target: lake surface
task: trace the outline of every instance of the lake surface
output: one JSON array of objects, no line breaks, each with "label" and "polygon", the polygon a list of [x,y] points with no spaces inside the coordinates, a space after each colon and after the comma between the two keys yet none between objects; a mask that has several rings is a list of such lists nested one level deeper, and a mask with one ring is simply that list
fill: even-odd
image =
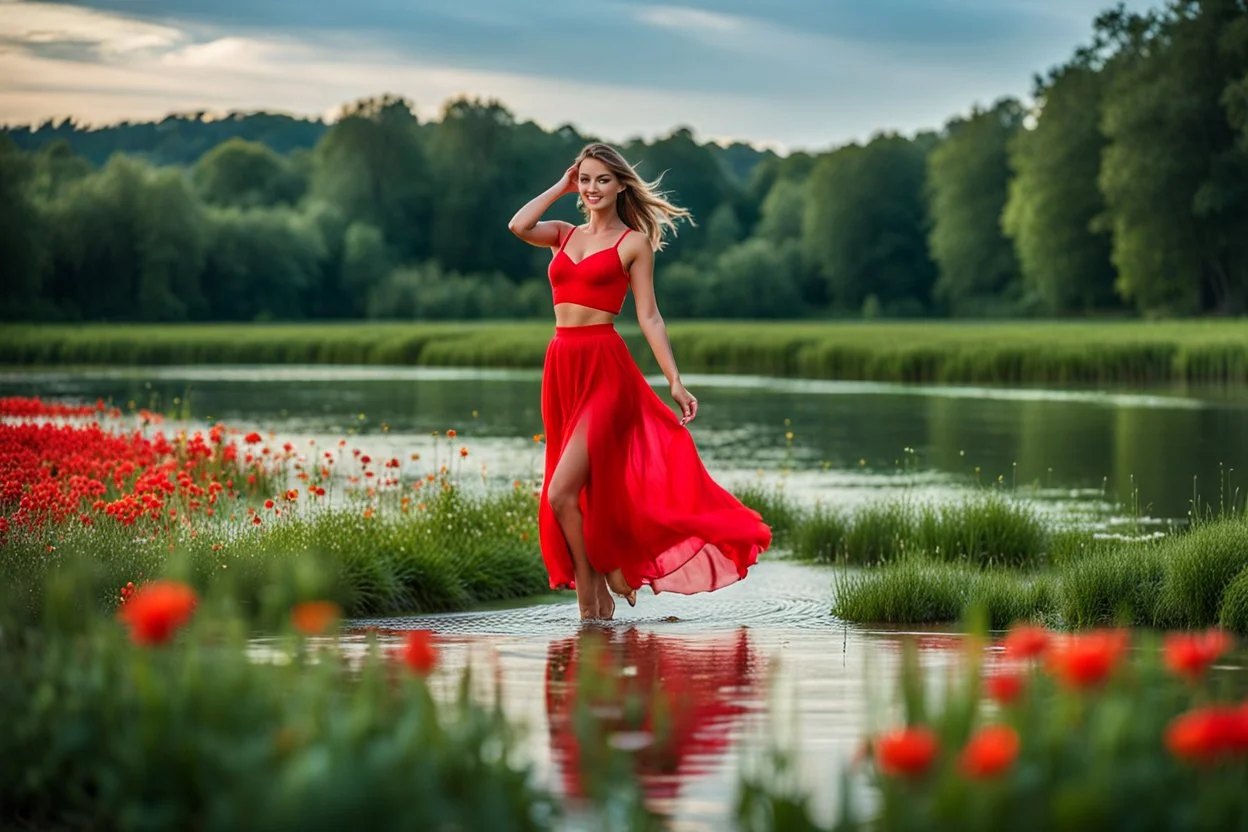
[{"label": "lake surface", "polygon": [[[1205,501],[1217,501],[1221,482],[1248,483],[1248,390],[1075,391],[922,386],[693,375],[685,380],[700,400],[700,416],[690,427],[711,472],[728,485],[784,481],[786,489],[809,500],[850,507],[895,492],[946,499],[980,485],[1014,488],[1043,505],[1066,513],[1090,512],[1101,520],[1133,514],[1160,519],[1185,518],[1195,488]],[[540,449],[531,438],[541,432],[538,371],[322,366],[239,367],[207,366],[43,372],[0,372],[0,395],[32,395],[93,401],[98,398],[166,411],[188,405],[192,418],[222,420],[239,428],[272,430],[285,437],[330,442],[350,433],[354,444],[377,452],[419,450],[432,444],[431,432],[454,428],[472,453],[473,468],[485,463],[487,480],[503,482],[540,472]]]},{"label": "lake surface", "polygon": [[[1248,467],[1248,394],[1243,391],[1053,391],[780,380],[725,376],[690,376],[685,380],[702,407],[691,429],[710,471],[726,485],[779,484],[801,500],[849,508],[901,495],[945,501],[984,487],[1002,488],[1038,506],[1053,519],[1113,528],[1135,514],[1160,521],[1184,519],[1195,487],[1206,501],[1217,502],[1221,476],[1234,487]],[[699,684],[699,704],[675,757],[642,772],[653,806],[672,818],[672,829],[707,830],[725,828],[740,769],[772,728],[796,740],[803,779],[825,819],[837,804],[839,774],[890,697],[904,633],[847,625],[831,617],[832,570],[765,557],[746,580],[709,595],[691,597],[641,593],[635,610],[619,603],[616,621],[603,631],[623,673]],[[0,374],[0,394],[82,401],[106,400],[169,412],[189,405],[174,424],[202,425],[207,419],[326,447],[348,436],[352,446],[377,455],[430,454],[436,433],[453,428],[471,456],[454,462],[499,488],[542,472],[538,372],[351,367],[210,367],[70,371],[8,371]],[[584,644],[572,594],[566,592],[552,603],[452,615],[356,621],[338,644],[347,651],[363,649],[360,627],[373,626],[395,643],[409,627],[431,628],[443,639],[444,669],[436,681],[450,685],[455,670],[471,662],[487,680],[498,662],[507,710],[528,727],[527,755],[545,784],[575,792],[574,747],[567,721],[568,667],[576,662]],[[954,632],[927,628],[918,637],[926,665],[947,662],[961,641]]]}]

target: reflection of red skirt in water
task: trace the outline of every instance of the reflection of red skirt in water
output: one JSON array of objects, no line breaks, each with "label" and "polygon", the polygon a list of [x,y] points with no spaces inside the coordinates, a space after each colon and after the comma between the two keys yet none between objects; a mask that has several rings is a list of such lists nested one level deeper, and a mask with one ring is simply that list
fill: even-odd
[{"label": "reflection of red skirt in water", "polygon": [[564,448],[576,429],[585,430],[590,460],[588,482],[580,495],[587,555],[594,570],[604,574],[618,567],[631,587],[649,584],[653,590],[689,594],[717,589],[740,580],[770,543],[771,531],[759,516],[709,477],[688,430],[649,386],[612,323],[577,327],[558,327],[546,353],[542,389],[542,411],[547,443],[539,519],[541,549],[552,587],[574,587],[573,561],[557,519],[547,500],[547,488]]}]

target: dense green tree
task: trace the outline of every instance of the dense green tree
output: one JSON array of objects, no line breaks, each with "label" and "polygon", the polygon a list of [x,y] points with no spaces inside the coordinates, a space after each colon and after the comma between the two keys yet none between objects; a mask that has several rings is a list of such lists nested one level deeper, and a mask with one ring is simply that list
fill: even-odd
[{"label": "dense green tree", "polygon": [[340,282],[345,300],[349,305],[348,314],[356,316],[364,314],[367,299],[374,288],[382,283],[391,271],[392,266],[381,232],[373,226],[357,221],[348,228],[344,239]]},{"label": "dense green tree", "polygon": [[294,204],[301,198],[307,184],[289,161],[263,144],[232,137],[203,155],[191,170],[192,180],[205,201],[213,205],[245,207],[260,205]]},{"label": "dense green tree", "polygon": [[427,250],[429,219],[432,213],[429,167],[411,104],[406,99],[386,96],[356,102],[326,134],[316,148],[311,190],[315,197],[337,205],[349,219],[366,222],[381,230],[388,244],[404,257],[422,256]]},{"label": "dense green tree", "polygon": [[1161,18],[1142,18],[1122,12],[1102,18],[1098,26],[1129,43],[1112,64],[1102,126],[1109,141],[1099,179],[1107,204],[1103,223],[1113,231],[1113,257],[1119,273],[1118,290],[1147,314],[1191,314],[1206,310],[1224,313],[1243,312],[1248,296],[1248,167],[1223,101],[1244,74],[1243,54],[1226,47],[1224,34],[1247,13],[1239,0],[1177,0]]},{"label": "dense green tree", "polygon": [[1104,78],[1091,53],[1085,52],[1036,84],[1037,117],[1034,127],[1017,132],[1010,144],[1009,157],[1013,177],[1003,218],[1004,229],[1014,243],[1026,292],[1039,298],[1048,314],[1090,313],[1117,305],[1109,234],[1093,228],[1093,221],[1105,208],[1097,182],[1106,141],[1099,127]]},{"label": "dense green tree", "polygon": [[927,150],[921,143],[895,135],[880,135],[865,146],[851,145],[825,155],[811,172],[803,225],[803,246],[810,262],[827,283],[829,299],[842,309],[857,310],[870,294],[884,305],[886,313],[910,312],[927,307],[936,272],[927,250],[925,232],[927,222],[923,194]]},{"label": "dense green tree", "polygon": [[46,246],[43,237],[43,219],[32,196],[35,166],[31,157],[22,153],[10,139],[0,135],[0,265],[6,277],[0,283],[0,319],[18,319],[36,314],[43,280]]},{"label": "dense green tree", "polygon": [[928,156],[927,191],[931,224],[929,238],[931,256],[940,271],[933,293],[955,313],[981,309],[985,302],[1009,293],[1018,279],[1018,266],[1012,245],[1000,228],[1008,190],[1009,172],[1006,145],[1019,128],[1025,111],[1015,99],[1003,99],[987,110],[975,109],[969,118],[950,121],[945,137]]},{"label": "dense green tree", "polygon": [[778,245],[756,238],[729,248],[716,258],[715,264],[697,297],[696,311],[702,317],[725,318],[757,318],[766,319],[799,317],[804,310],[794,277],[800,270],[800,245],[794,242]]},{"label": "dense green tree", "polygon": [[211,209],[209,213],[211,231],[204,272],[204,287],[217,317],[226,320],[302,319],[309,291],[316,287],[321,277],[320,265],[326,256],[326,246],[319,227],[314,218],[285,207]]},{"label": "dense green tree", "polygon": [[643,179],[650,181],[661,179],[660,189],[668,194],[673,201],[691,211],[695,227],[682,226],[678,235],[665,249],[665,256],[676,259],[707,244],[705,228],[716,208],[732,196],[733,190],[721,166],[707,146],[698,144],[689,128],[680,128],[652,143],[634,142],[621,149],[638,170]]}]

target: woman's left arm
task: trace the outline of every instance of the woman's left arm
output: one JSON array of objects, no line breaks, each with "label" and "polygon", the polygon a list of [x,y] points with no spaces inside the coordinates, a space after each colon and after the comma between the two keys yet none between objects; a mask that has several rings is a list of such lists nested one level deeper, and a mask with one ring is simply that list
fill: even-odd
[{"label": "woman's left arm", "polygon": [[628,270],[639,325],[670,387],[671,396],[681,409],[681,425],[688,424],[697,414],[697,401],[685,388],[679,374],[664,322],[659,310],[655,296],[653,279],[654,253],[647,239],[640,235],[633,248],[635,256]]}]

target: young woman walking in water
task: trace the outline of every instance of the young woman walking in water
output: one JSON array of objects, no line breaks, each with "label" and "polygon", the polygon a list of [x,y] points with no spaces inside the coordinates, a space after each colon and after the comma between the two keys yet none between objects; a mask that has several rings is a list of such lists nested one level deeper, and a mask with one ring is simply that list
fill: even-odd
[{"label": "young woman walking in water", "polygon": [[[598,142],[585,147],[556,184],[518,210],[508,228],[525,242],[553,250],[548,273],[553,292],[556,329],[545,356],[540,404],[547,444],[539,516],[540,545],[552,588],[575,588],[582,619],[611,619],[615,606],[611,591],[635,605],[638,586],[684,594],[715,590],[740,580],[771,542],[771,531],[756,512],[743,505],[709,476],[685,426],[697,416],[698,403],[681,381],[653,289],[654,255],[678,218],[692,218],[641,179],[616,149]],[[645,380],[613,323],[631,286],[639,325],[667,381],[680,415],[663,403]],[[542,215],[562,196],[577,192],[585,224],[541,220]]]}]

